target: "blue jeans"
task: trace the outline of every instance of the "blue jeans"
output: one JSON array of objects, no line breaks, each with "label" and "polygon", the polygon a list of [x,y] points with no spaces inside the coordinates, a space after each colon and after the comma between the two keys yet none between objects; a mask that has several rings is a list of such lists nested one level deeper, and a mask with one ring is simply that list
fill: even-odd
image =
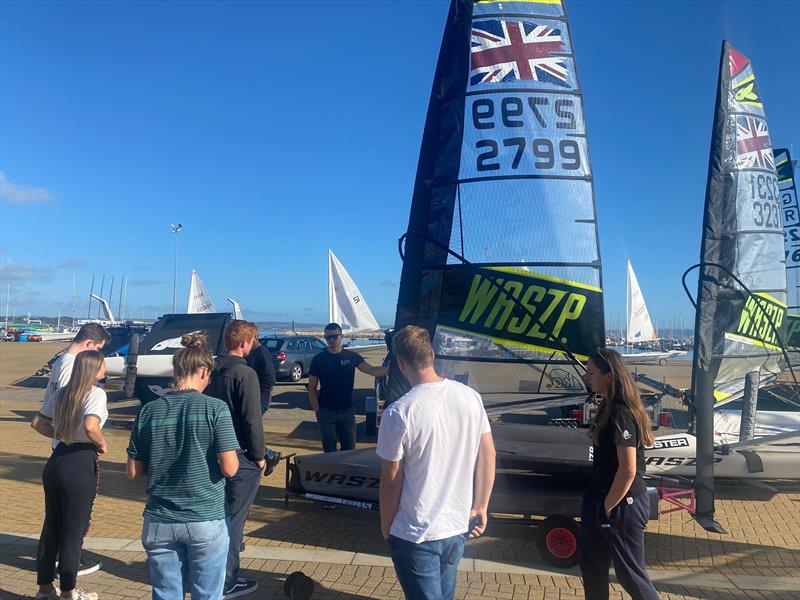
[{"label": "blue jeans", "polygon": [[228,533],[225,520],[185,523],[172,523],[156,522],[145,516],[142,534],[142,542],[148,557],[153,600],[184,600],[184,581],[193,600],[218,600],[222,597],[228,546]]},{"label": "blue jeans", "polygon": [[339,410],[320,408],[317,413],[317,418],[324,452],[333,452],[337,451],[337,440],[341,446],[341,450],[350,450],[356,448],[356,431],[355,408],[352,407],[348,409]]},{"label": "blue jeans", "polygon": [[416,544],[393,536],[389,538],[392,559],[398,579],[407,599],[416,600],[452,600],[455,594],[457,569],[464,552],[464,535],[458,535],[449,538]]}]

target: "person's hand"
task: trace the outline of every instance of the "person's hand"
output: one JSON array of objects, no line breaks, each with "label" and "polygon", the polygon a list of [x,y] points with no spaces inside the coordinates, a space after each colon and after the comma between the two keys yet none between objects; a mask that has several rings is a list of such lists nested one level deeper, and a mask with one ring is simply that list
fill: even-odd
[{"label": "person's hand", "polygon": [[609,507],[607,503],[605,501],[604,504],[604,509],[606,517],[606,518],[610,518],[611,512],[613,511],[614,507]]},{"label": "person's hand", "polygon": [[469,528],[467,534],[469,539],[474,539],[482,535],[486,528],[488,520],[487,509],[471,509],[469,517]]},{"label": "person's hand", "polygon": [[98,455],[99,454],[105,454],[107,451],[107,445],[108,444],[104,443],[103,444],[96,447]]},{"label": "person's hand", "polygon": [[255,464],[259,467],[261,474],[263,474],[265,470],[266,466],[266,461],[267,460],[263,459],[255,462]]}]

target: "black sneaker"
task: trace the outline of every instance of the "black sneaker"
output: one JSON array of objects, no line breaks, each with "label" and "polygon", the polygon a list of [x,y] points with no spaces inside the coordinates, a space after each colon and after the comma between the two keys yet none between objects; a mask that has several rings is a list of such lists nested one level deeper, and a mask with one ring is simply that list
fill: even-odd
[{"label": "black sneaker", "polygon": [[258,583],[252,580],[240,579],[234,584],[223,591],[223,600],[230,600],[250,594],[256,591],[258,587]]},{"label": "black sneaker", "polygon": [[275,467],[279,464],[282,459],[282,454],[278,451],[274,451],[270,449],[267,449],[265,455],[265,460],[266,464],[265,468],[264,475],[267,476],[271,475]]},{"label": "black sneaker", "polygon": [[[95,562],[91,561],[84,561],[84,559],[81,559],[77,572],[77,576],[84,576],[95,572],[101,569],[102,563],[98,561]],[[56,563],[56,569],[60,576],[60,566],[58,560]]]}]

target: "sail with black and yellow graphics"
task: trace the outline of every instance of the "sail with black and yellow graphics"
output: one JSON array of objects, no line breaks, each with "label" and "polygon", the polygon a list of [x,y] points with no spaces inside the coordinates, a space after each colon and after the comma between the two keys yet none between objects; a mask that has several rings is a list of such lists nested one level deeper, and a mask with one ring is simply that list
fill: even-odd
[{"label": "sail with black and yellow graphics", "polygon": [[581,89],[567,15],[559,0],[509,2],[453,0],[443,37],[422,142],[408,228],[402,248],[404,260],[395,326],[420,325],[431,333],[439,373],[456,378],[479,391],[488,403],[543,397],[560,400],[586,394],[578,362],[604,344],[605,335],[601,271],[593,183]]},{"label": "sail with black and yellow graphics", "polygon": [[800,209],[794,175],[797,162],[792,160],[788,149],[776,149],[774,152],[782,210],[784,238],[784,249],[786,265],[787,291],[788,298],[787,303],[786,333],[785,340],[787,348],[795,352],[800,351]]},{"label": "sail with black and yellow graphics", "polygon": [[780,372],[781,347],[787,306],[787,293],[782,220],[777,175],[763,100],[750,59],[723,41],[706,192],[695,326],[695,346],[691,393],[696,417],[697,450],[697,518],[704,526],[715,530],[713,480],[713,410],[743,390],[747,373],[759,372],[762,382]]}]

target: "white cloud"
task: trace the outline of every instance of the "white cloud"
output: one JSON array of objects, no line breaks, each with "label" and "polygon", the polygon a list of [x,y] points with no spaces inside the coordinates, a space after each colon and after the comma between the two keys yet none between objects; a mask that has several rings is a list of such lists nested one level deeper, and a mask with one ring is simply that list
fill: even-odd
[{"label": "white cloud", "polygon": [[44,282],[52,280],[55,271],[51,268],[41,268],[12,261],[7,259],[0,264],[0,282],[13,284],[27,282]]},{"label": "white cloud", "polygon": [[28,204],[52,202],[54,198],[52,193],[44,188],[24,185],[15,183],[10,180],[3,171],[0,171],[0,197],[10,203],[15,204]]}]

